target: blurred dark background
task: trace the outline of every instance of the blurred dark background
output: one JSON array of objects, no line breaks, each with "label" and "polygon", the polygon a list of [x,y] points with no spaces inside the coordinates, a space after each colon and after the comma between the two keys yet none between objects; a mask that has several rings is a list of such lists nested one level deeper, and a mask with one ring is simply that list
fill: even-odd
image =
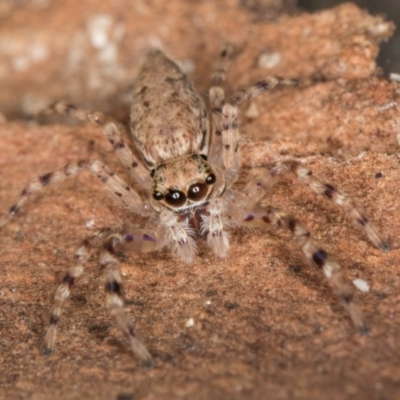
[{"label": "blurred dark background", "polygon": [[[387,42],[382,44],[380,53],[378,59],[378,63],[383,69],[386,76],[388,76],[391,72],[400,74],[400,33],[398,27],[400,24],[400,0],[354,0],[352,2],[363,8],[367,9],[372,14],[381,14],[385,15],[387,19],[393,21],[396,25],[397,28],[394,36]],[[311,12],[332,7],[349,1],[337,0],[298,0],[297,5],[304,10]]]}]

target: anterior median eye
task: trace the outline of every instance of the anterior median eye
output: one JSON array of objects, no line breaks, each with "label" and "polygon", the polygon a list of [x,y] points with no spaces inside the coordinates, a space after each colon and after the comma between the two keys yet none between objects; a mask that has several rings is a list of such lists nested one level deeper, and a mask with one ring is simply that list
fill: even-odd
[{"label": "anterior median eye", "polygon": [[182,205],[186,202],[186,196],[181,192],[177,190],[170,190],[166,196],[165,197],[166,202],[170,205],[177,207],[181,206]]},{"label": "anterior median eye", "polygon": [[188,192],[188,198],[191,200],[197,201],[201,200],[207,195],[208,191],[207,185],[204,183],[197,183],[190,186]]}]

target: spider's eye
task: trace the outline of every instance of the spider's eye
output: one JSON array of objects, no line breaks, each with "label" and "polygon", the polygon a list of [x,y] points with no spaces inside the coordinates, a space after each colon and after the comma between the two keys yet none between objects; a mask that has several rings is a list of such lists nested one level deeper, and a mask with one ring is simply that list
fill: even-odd
[{"label": "spider's eye", "polygon": [[162,200],[164,196],[161,192],[156,191],[156,192],[153,193],[153,198],[158,201]]},{"label": "spider's eye", "polygon": [[190,187],[188,191],[188,196],[190,200],[193,200],[198,201],[203,199],[205,198],[208,192],[207,185],[204,183],[196,183]]},{"label": "spider's eye", "polygon": [[197,201],[201,200],[207,195],[208,191],[207,185],[203,183],[197,183],[190,186],[188,192],[188,199]]},{"label": "spider's eye", "polygon": [[206,179],[206,183],[209,185],[214,184],[216,182],[216,178],[215,174],[211,173]]},{"label": "spider's eye", "polygon": [[186,196],[181,192],[177,190],[170,190],[166,196],[165,197],[166,202],[170,205],[173,206],[178,207],[183,205],[186,201]]}]

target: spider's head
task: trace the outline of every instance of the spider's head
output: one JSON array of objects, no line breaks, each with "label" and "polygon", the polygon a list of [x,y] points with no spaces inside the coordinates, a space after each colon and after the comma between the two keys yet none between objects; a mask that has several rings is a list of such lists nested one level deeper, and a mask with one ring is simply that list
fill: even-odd
[{"label": "spider's head", "polygon": [[211,167],[207,160],[206,156],[197,154],[192,154],[181,157],[172,159],[158,165],[151,173],[153,180],[153,184],[152,203],[157,210],[161,204],[174,211],[183,211],[189,208],[199,206],[205,203],[216,187],[222,191],[224,184],[221,173],[217,170]]}]

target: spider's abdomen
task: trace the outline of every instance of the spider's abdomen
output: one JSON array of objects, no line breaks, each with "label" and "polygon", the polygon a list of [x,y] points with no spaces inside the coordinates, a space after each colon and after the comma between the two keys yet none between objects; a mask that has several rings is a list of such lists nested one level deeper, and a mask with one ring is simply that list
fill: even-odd
[{"label": "spider's abdomen", "polygon": [[195,90],[184,74],[177,65],[170,60],[160,51],[152,51],[148,56],[137,79],[133,96],[133,101],[131,111],[131,131],[136,145],[150,168],[170,159],[188,154],[207,154],[209,137],[209,124],[205,105],[202,98]]}]

